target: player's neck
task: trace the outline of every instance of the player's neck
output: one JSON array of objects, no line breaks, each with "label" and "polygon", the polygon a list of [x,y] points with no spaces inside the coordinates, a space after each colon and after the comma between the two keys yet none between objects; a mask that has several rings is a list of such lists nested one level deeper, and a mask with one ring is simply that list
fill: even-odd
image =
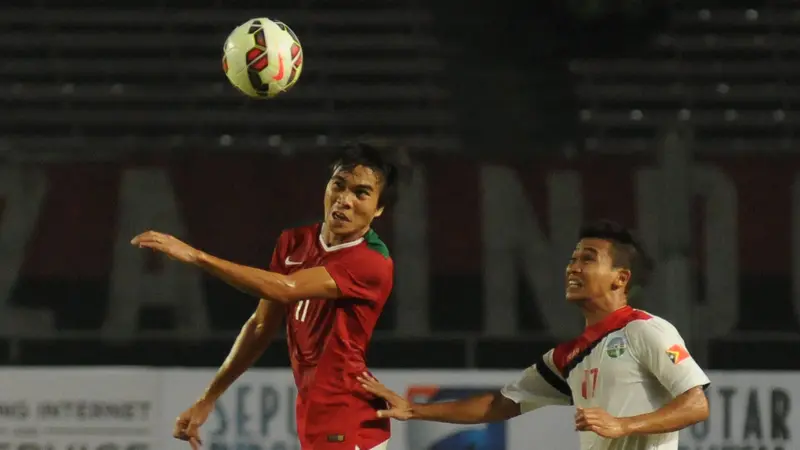
[{"label": "player's neck", "polygon": [[352,233],[344,234],[339,234],[333,233],[325,223],[323,223],[321,228],[320,235],[326,246],[335,246],[355,241],[363,237],[369,229],[369,227]]},{"label": "player's neck", "polygon": [[615,296],[613,297],[586,301],[582,306],[582,310],[585,318],[587,327],[597,324],[618,310],[628,306],[626,298],[618,298]]}]

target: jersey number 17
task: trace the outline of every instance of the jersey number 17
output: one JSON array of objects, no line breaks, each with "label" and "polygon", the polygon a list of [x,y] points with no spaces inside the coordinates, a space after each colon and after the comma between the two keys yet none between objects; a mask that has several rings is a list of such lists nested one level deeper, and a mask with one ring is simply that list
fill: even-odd
[{"label": "jersey number 17", "polygon": [[583,399],[590,399],[594,397],[599,373],[599,369],[595,368],[584,370],[584,375],[581,387],[581,391]]}]

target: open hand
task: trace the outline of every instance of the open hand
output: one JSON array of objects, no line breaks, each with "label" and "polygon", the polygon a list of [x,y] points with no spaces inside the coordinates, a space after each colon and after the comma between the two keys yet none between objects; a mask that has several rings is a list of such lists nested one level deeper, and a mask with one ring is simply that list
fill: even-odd
[{"label": "open hand", "polygon": [[198,401],[188,409],[182,413],[177,417],[173,432],[173,437],[180,440],[188,441],[193,450],[198,450],[202,442],[199,435],[199,428],[203,425],[214,408],[214,403],[210,402]]},{"label": "open hand", "polygon": [[357,379],[365,390],[385,400],[389,406],[389,410],[381,410],[377,412],[377,416],[381,418],[391,418],[403,421],[410,419],[412,416],[412,410],[411,405],[407,400],[385,386],[371,375],[365,372],[360,376]]},{"label": "open hand", "polygon": [[590,431],[595,433],[600,436],[607,438],[618,438],[628,434],[624,421],[611,415],[602,409],[598,408],[577,408],[575,416],[576,431]]},{"label": "open hand", "polygon": [[131,240],[131,244],[140,248],[148,248],[162,253],[175,260],[186,263],[191,263],[196,262],[199,251],[171,235],[154,231],[147,231],[135,237]]}]

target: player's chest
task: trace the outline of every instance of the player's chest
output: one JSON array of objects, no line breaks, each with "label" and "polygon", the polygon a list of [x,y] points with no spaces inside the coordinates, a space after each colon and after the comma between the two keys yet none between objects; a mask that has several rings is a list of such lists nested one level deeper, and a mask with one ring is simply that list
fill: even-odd
[{"label": "player's chest", "polygon": [[576,356],[568,375],[567,380],[573,393],[573,397],[577,405],[592,405],[597,399],[612,395],[614,390],[621,389],[641,378],[641,371],[640,364],[632,355],[626,338],[622,331],[609,334],[588,351]]},{"label": "player's chest", "polygon": [[288,252],[283,261],[283,264],[286,275],[291,274],[300,270],[323,266],[327,263],[341,256],[336,253],[328,253],[316,249],[300,248]]}]

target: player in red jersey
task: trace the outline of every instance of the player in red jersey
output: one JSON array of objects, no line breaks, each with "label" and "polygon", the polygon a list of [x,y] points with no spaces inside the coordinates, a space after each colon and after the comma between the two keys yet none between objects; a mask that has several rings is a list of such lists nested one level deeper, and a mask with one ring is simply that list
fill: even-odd
[{"label": "player in red jersey", "polygon": [[387,149],[364,143],[356,143],[345,147],[334,163],[324,198],[325,217],[322,223],[286,230],[280,235],[268,271],[223,260],[196,249],[170,235],[149,231],[134,238],[132,244],[164,253],[176,260],[199,267],[239,289],[261,299],[255,312],[242,329],[228,357],[204,393],[195,404],[177,418],[174,437],[188,441],[195,450],[200,444],[198,428],[206,421],[216,401],[233,382],[257,360],[278,330],[285,316],[291,363],[298,391],[296,407],[298,434],[303,450],[384,450],[390,437],[389,420],[376,418],[376,411],[386,407],[385,401],[365,391],[356,378],[366,370],[365,353],[374,328],[392,288],[393,264],[386,247],[370,226],[396,198],[401,166],[390,158]]}]

